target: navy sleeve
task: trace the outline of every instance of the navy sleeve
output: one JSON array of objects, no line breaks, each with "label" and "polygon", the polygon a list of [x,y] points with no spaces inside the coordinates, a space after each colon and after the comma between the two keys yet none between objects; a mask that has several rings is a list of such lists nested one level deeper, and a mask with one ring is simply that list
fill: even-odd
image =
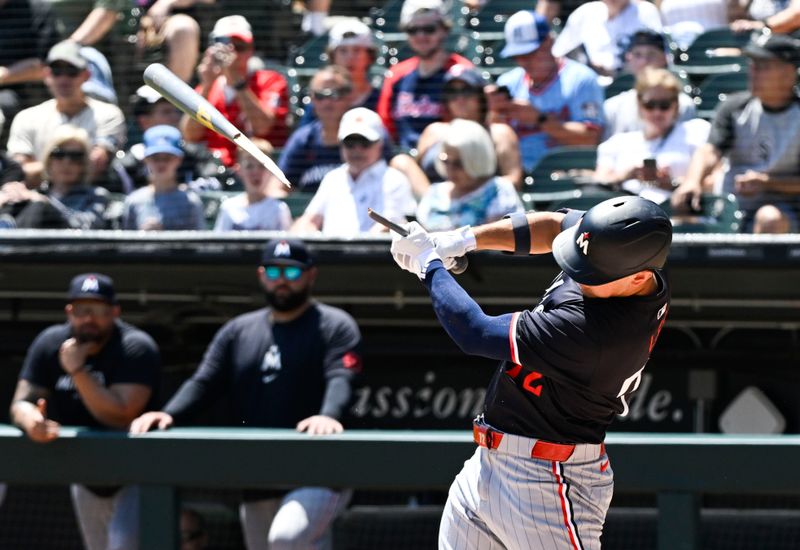
[{"label": "navy sleeve", "polygon": [[19,377],[34,385],[53,390],[57,376],[61,374],[61,369],[54,373],[47,366],[52,365],[54,360],[57,360],[57,353],[61,344],[65,339],[63,326],[56,326],[47,329],[38,335],[28,349]]},{"label": "navy sleeve", "polygon": [[429,265],[424,283],[431,296],[434,310],[440,322],[448,334],[464,353],[502,360],[511,360],[511,347],[509,342],[512,314],[506,314],[499,316],[487,316],[479,306],[455,280],[440,261],[436,260]]},{"label": "navy sleeve", "polygon": [[155,341],[148,335],[142,331],[137,329],[129,331],[123,335],[122,345],[124,361],[120,367],[113,370],[113,377],[108,381],[109,385],[118,384],[141,384],[157,390],[160,382],[161,362],[159,351]]},{"label": "navy sleeve", "polygon": [[361,339],[360,332],[356,323],[350,316],[340,310],[331,310],[327,321],[329,332],[326,336],[327,344],[323,365],[326,381],[326,390],[320,410],[320,414],[339,419],[352,394],[351,384],[353,379],[362,370],[362,361],[359,347]]},{"label": "navy sleeve", "polygon": [[163,410],[174,418],[176,423],[186,421],[215,402],[222,395],[228,391],[230,373],[228,367],[232,343],[236,335],[235,325],[230,321],[218,331],[206,351],[201,364],[191,378],[184,383],[166,405]]}]

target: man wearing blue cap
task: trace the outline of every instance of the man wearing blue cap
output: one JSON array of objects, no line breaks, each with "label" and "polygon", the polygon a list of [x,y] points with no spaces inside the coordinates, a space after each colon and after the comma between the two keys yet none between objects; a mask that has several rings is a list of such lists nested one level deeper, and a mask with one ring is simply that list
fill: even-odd
[{"label": "man wearing blue cap", "polygon": [[[111,278],[99,273],[86,273],[74,277],[70,283],[65,310],[68,322],[49,327],[38,336],[28,349],[10,409],[10,418],[30,439],[38,443],[46,443],[58,438],[61,425],[85,426],[100,429],[125,429],[136,416],[153,405],[160,378],[160,360],[158,348],[150,336],[135,327],[120,320],[120,310]],[[129,550],[138,548],[138,492],[136,486],[116,487],[88,487],[73,483],[71,493],[85,546],[89,550]]]},{"label": "man wearing blue cap", "polygon": [[201,230],[206,228],[201,199],[193,192],[180,186],[176,175],[184,154],[180,146],[181,134],[177,128],[167,125],[160,125],[148,129],[144,135],[144,155],[148,173],[148,185],[136,190],[125,199],[122,229],[157,230]]},{"label": "man wearing blue cap", "polygon": [[[269,306],[239,316],[228,322],[217,332],[195,374],[186,381],[160,412],[147,412],[131,423],[131,434],[143,433],[153,428],[166,429],[174,425],[184,425],[195,419],[198,413],[227,396],[226,423],[231,426],[246,427],[293,428],[311,435],[340,433],[343,429],[339,419],[351,397],[351,380],[361,369],[359,329],[352,317],[342,310],[316,302],[310,295],[318,273],[314,259],[302,241],[276,238],[266,244],[258,271],[258,278]],[[329,548],[329,528],[336,516],[347,504],[351,492],[319,487],[306,487],[287,491],[244,491],[240,513],[247,550],[262,550],[282,548]]]},{"label": "man wearing blue cap", "polygon": [[520,11],[509,17],[505,26],[506,43],[500,55],[505,58],[513,58],[519,67],[499,76],[496,87],[489,88],[490,119],[494,122],[507,122],[518,133],[524,169],[531,170],[549,148],[571,145],[597,145],[601,133],[603,93],[597,82],[597,75],[588,67],[572,60],[555,57],[552,52],[553,39],[546,19],[532,11]]}]

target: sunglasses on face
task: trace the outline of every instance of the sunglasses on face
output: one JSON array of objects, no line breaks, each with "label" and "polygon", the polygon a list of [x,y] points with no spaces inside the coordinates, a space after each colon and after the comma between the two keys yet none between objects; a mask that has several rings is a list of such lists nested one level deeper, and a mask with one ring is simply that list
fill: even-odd
[{"label": "sunglasses on face", "polygon": [[77,67],[67,64],[62,65],[50,65],[50,70],[51,74],[55,77],[66,76],[72,78],[76,77],[83,71]]},{"label": "sunglasses on face", "polygon": [[214,38],[213,42],[216,44],[231,44],[236,52],[243,52],[248,50],[250,46],[248,43],[242,41],[234,40],[233,41],[230,37],[223,36]]},{"label": "sunglasses on face", "polygon": [[84,160],[86,155],[84,151],[71,150],[59,149],[54,149],[50,155],[51,159],[66,160],[77,163]]},{"label": "sunglasses on face", "polygon": [[362,148],[366,148],[370,147],[376,143],[376,142],[371,141],[364,137],[355,135],[357,136],[348,136],[342,140],[342,145],[347,149],[352,149],[358,147]]},{"label": "sunglasses on face", "polygon": [[479,91],[473,88],[465,87],[454,87],[450,88],[445,88],[444,95],[446,100],[451,100],[459,98],[463,98],[476,97],[479,95]]},{"label": "sunglasses on face", "polygon": [[264,266],[266,278],[271,281],[275,281],[282,277],[283,278],[288,281],[295,281],[299,279],[303,273],[304,269],[297,266],[277,266],[274,265],[270,266]]},{"label": "sunglasses on face", "polygon": [[670,99],[668,100],[656,100],[642,101],[640,102],[643,109],[650,111],[655,110],[667,111],[671,109],[675,102],[674,100]]},{"label": "sunglasses on face", "polygon": [[351,90],[350,88],[345,87],[343,88],[327,88],[319,90],[312,90],[310,94],[313,99],[318,101],[321,100],[337,100],[345,98],[350,94]]},{"label": "sunglasses on face", "polygon": [[437,30],[439,26],[431,24],[429,25],[423,25],[417,26],[407,27],[406,32],[409,36],[414,36],[418,34],[433,35]]},{"label": "sunglasses on face", "polygon": [[108,316],[111,312],[111,306],[103,303],[93,303],[89,304],[72,304],[71,314],[75,317],[83,318],[81,317],[91,316],[96,318]]}]

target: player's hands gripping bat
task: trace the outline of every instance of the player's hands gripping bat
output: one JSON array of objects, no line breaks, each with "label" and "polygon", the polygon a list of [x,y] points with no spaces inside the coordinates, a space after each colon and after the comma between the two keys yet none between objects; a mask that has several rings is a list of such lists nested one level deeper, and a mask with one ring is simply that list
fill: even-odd
[{"label": "player's hands gripping bat", "polygon": [[[468,268],[468,258],[462,254],[457,255],[449,254],[450,250],[439,250],[438,236],[447,236],[449,232],[444,233],[434,233],[430,234],[437,252],[449,270],[456,274],[461,274]],[[409,231],[402,226],[393,222],[369,208],[368,213],[371,219],[393,231],[403,237],[409,236]],[[413,271],[410,265],[400,265],[408,270]],[[419,224],[415,224],[422,232],[426,231]],[[452,239],[445,239],[449,242]]]},{"label": "player's hands gripping bat", "polygon": [[162,64],[155,63],[148,66],[143,73],[144,82],[154,89],[166,99],[197,122],[228,139],[260,162],[287,187],[291,185],[282,170],[249,139],[218,111],[215,107]]}]

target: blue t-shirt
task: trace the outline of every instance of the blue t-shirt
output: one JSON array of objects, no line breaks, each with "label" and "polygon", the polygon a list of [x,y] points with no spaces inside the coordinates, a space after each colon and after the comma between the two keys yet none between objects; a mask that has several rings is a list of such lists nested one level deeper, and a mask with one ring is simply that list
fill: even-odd
[{"label": "blue t-shirt", "polygon": [[[602,118],[603,92],[597,81],[597,74],[586,65],[567,59],[562,61],[557,76],[549,85],[540,90],[534,91],[530,88],[530,80],[523,68],[516,68],[500,76],[497,81],[497,86],[507,86],[513,99],[522,99],[530,102],[532,106],[544,113],[555,116],[563,122],[571,121],[582,122],[599,127],[603,124]],[[509,124],[514,128],[519,138],[522,161],[525,170],[531,170],[549,149],[558,145],[536,124],[523,124],[516,120],[509,120]]]},{"label": "blue t-shirt", "polygon": [[[322,143],[322,124],[318,119],[311,123],[296,129],[291,135],[282,151],[278,164],[296,191],[311,193],[316,191],[325,175],[330,171],[343,163],[338,144],[329,146]],[[387,132],[384,132],[384,139],[383,156],[388,162],[392,155],[392,144]]]}]

